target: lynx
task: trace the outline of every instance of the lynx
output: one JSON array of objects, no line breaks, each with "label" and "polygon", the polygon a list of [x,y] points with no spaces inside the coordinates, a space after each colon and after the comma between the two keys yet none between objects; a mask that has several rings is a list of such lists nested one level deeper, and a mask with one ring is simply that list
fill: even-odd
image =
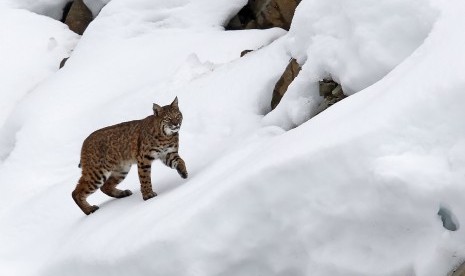
[{"label": "lynx", "polygon": [[129,190],[120,190],[115,187],[122,182],[128,173],[132,164],[137,164],[143,199],[147,200],[158,195],[152,190],[151,177],[151,164],[155,159],[159,159],[170,168],[176,169],[182,178],[187,178],[188,174],[186,168],[185,163],[178,153],[179,139],[179,132],[182,120],[182,115],[178,106],[177,96],[171,104],[163,107],[153,103],[153,114],[141,120],[136,120],[122,123],[97,130],[88,136],[83,143],[81,151],[80,167],[82,168],[82,174],[75,189],[72,193],[73,199],[85,214],[89,215],[100,208],[95,205],[90,205],[86,199],[99,188],[103,193],[116,198],[125,198],[133,193]]}]

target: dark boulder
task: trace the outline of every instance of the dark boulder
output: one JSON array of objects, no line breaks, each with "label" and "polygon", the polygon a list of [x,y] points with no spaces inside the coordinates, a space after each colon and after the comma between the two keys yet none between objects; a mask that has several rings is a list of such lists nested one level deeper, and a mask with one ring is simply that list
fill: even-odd
[{"label": "dark boulder", "polygon": [[275,27],[279,27],[289,31],[294,14],[296,8],[301,0],[249,0],[246,6],[243,7],[239,12],[229,23],[225,28],[229,30],[252,29],[265,29]]},{"label": "dark boulder", "polygon": [[71,30],[80,35],[82,35],[87,27],[93,19],[93,16],[91,11],[82,0],[75,0],[71,5],[68,13],[65,20],[65,23]]}]

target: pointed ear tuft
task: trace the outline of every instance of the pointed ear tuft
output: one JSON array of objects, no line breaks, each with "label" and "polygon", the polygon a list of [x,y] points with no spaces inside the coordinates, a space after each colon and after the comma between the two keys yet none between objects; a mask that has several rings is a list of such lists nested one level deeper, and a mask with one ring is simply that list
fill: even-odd
[{"label": "pointed ear tuft", "polygon": [[154,115],[157,116],[160,114],[162,107],[155,103],[153,103],[153,107]]},{"label": "pointed ear tuft", "polygon": [[174,100],[171,104],[172,107],[178,108],[178,100],[177,95]]}]

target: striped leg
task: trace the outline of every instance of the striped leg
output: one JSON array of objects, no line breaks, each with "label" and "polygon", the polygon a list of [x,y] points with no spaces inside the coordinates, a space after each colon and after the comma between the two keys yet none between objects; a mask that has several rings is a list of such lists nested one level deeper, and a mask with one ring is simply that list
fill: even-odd
[{"label": "striped leg", "polygon": [[184,160],[181,158],[177,152],[173,152],[167,154],[161,158],[162,162],[167,166],[171,168],[176,169],[180,176],[185,179],[188,177],[188,172],[187,172]]},{"label": "striped leg", "polygon": [[87,197],[96,191],[105,179],[104,175],[97,172],[93,172],[92,177],[81,176],[75,189],[72,193],[72,196],[75,202],[86,215],[88,215],[94,212],[100,208],[95,205],[91,205],[86,201]]},{"label": "striped leg", "polygon": [[130,164],[129,166],[123,166],[121,167],[117,170],[112,172],[110,176],[100,189],[103,192],[107,195],[113,197],[117,198],[121,198],[126,197],[132,195],[132,192],[129,190],[120,190],[115,187],[124,180],[128,174],[131,168]]},{"label": "striped leg", "polygon": [[142,194],[144,200],[147,200],[156,196],[158,195],[153,191],[151,181],[151,163],[153,159],[152,157],[148,156],[143,156],[145,157],[138,158],[137,167],[138,165],[138,173],[141,186],[141,190]]},{"label": "striped leg", "polygon": [[113,171],[108,179],[103,185],[100,189],[101,189],[101,191],[109,196],[117,198],[123,198],[132,195],[132,192],[129,190],[120,190],[115,187],[124,180],[130,169],[130,166],[126,166],[121,168],[121,169],[117,171]]}]

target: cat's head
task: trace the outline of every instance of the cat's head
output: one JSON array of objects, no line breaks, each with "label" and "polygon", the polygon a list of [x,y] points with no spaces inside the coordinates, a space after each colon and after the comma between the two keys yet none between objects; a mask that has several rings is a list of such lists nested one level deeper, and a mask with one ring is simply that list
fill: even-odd
[{"label": "cat's head", "polygon": [[178,132],[180,128],[183,118],[178,106],[178,101],[177,96],[172,103],[168,105],[162,107],[154,103],[153,108],[154,115],[161,118],[161,126],[165,135],[172,135]]}]

